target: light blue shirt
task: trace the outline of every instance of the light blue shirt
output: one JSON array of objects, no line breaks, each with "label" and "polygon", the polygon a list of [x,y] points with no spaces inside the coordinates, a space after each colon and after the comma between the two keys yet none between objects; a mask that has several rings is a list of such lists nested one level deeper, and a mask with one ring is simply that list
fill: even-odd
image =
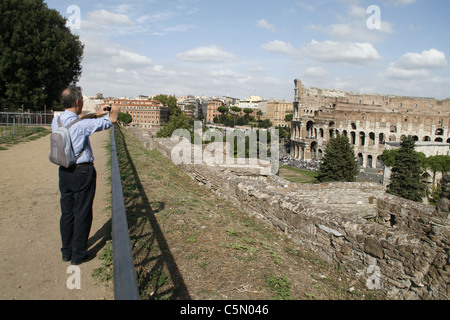
[{"label": "light blue shirt", "polygon": [[[109,129],[113,125],[108,116],[95,119],[88,119],[80,121],[70,128],[70,133],[73,147],[76,157],[82,152],[81,157],[77,160],[77,164],[90,163],[94,163],[94,156],[91,147],[89,137],[96,132]],[[74,121],[78,119],[78,116],[74,113],[70,111],[66,111],[60,116],[63,126],[68,126]],[[52,131],[54,132],[59,126],[57,121],[58,117],[54,117],[52,124]]]}]

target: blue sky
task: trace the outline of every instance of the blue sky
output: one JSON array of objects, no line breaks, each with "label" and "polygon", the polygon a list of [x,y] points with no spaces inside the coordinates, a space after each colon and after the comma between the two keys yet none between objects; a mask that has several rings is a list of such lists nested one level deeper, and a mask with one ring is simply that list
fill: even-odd
[{"label": "blue sky", "polygon": [[[115,0],[108,1],[76,0],[46,0],[48,7],[58,10],[75,27],[73,31],[85,45],[82,76],[79,84],[87,95],[102,94],[115,97],[160,94],[219,96],[226,95],[243,99],[255,94],[268,99],[294,99],[294,79],[301,78],[304,85],[358,92],[445,98],[450,98],[450,18],[450,1],[444,0],[248,0]],[[69,10],[71,5],[79,8],[80,21],[76,11]],[[368,10],[372,5],[380,10]]]}]

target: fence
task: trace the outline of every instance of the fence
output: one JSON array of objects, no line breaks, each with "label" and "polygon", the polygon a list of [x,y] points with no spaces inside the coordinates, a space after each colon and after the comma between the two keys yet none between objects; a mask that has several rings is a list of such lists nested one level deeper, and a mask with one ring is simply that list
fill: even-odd
[{"label": "fence", "polygon": [[0,112],[0,137],[8,136],[17,134],[21,131],[27,130],[31,127],[51,125],[53,118],[53,113],[22,113],[4,112]]},{"label": "fence", "polygon": [[114,288],[115,300],[139,300],[139,295],[134,266],[128,229],[128,225],[124,203],[123,193],[115,140],[115,131],[112,127],[111,134],[111,165],[112,211],[112,230],[113,252],[113,266]]}]

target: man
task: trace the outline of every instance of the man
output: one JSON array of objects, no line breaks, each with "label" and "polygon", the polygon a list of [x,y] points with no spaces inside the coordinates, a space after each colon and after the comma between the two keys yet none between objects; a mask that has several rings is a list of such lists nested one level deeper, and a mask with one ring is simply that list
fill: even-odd
[{"label": "man", "polygon": [[[78,158],[76,164],[69,168],[59,167],[59,185],[61,196],[60,200],[61,210],[60,229],[62,241],[62,257],[65,262],[71,261],[71,265],[78,265],[91,259],[86,249],[93,218],[92,207],[94,199],[96,186],[96,171],[94,165],[94,158],[90,143],[89,136],[97,132],[108,129],[117,122],[119,113],[121,107],[113,107],[109,116],[107,111],[102,110],[96,113],[94,117],[90,116],[86,119],[77,123],[69,129],[75,154]],[[71,86],[62,92],[61,99],[65,112],[59,117],[55,117],[52,123],[53,132],[59,127],[58,118],[60,118],[62,125],[66,126],[78,119],[83,109],[83,99],[80,87]]]}]

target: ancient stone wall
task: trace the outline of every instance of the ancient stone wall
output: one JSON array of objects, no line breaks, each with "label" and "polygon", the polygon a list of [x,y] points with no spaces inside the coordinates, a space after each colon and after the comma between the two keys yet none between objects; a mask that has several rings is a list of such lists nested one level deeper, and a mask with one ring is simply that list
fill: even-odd
[{"label": "ancient stone wall", "polygon": [[[181,165],[182,169],[199,183],[206,186],[221,196],[232,201],[245,211],[262,219],[279,228],[305,249],[315,252],[338,267],[349,276],[361,281],[371,289],[384,291],[391,299],[448,299],[450,292],[450,225],[447,216],[448,212],[437,211],[434,207],[416,203],[386,194],[381,185],[370,183],[335,183],[312,185],[303,185],[290,183],[277,176],[262,176],[256,172],[246,172],[237,168],[220,168],[202,165]],[[167,139],[152,139],[150,133],[137,134],[149,148],[156,148],[169,158],[174,143]]]}]

